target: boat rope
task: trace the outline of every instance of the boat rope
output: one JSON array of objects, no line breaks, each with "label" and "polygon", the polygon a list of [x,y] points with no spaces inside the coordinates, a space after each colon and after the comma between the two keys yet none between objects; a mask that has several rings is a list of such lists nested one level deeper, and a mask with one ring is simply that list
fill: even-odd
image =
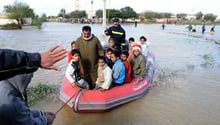
[{"label": "boat rope", "polygon": [[72,95],[69,100],[68,100],[55,112],[55,116],[56,115],[63,109],[65,105],[68,105],[66,104],[70,102],[68,101],[71,101],[74,96],[79,93],[82,89],[80,89],[80,90]]}]

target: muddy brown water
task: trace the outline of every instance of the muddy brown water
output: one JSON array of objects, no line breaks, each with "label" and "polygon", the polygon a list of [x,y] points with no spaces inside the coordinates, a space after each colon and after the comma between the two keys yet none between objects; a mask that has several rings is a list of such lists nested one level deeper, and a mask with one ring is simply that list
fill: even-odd
[{"label": "muddy brown water", "polygon": [[[156,63],[157,67],[154,79],[153,86],[143,98],[123,105],[103,113],[75,113],[67,106],[62,109],[57,115],[54,125],[124,125],[187,125],[191,124],[196,125],[220,125],[220,46],[214,43],[220,40],[220,27],[216,25],[216,34],[212,35],[207,32],[203,35],[201,33],[201,26],[197,26],[197,33],[188,32],[185,28],[186,26],[167,25],[165,30],[161,30],[160,24],[138,24],[136,29],[133,24],[121,24],[127,32],[127,38],[132,37],[137,41],[142,34],[151,42],[150,49],[156,56]],[[11,31],[6,31],[0,30],[0,44],[1,48],[8,48],[19,49],[34,52],[43,50],[50,47],[55,44],[61,44],[69,49],[70,47],[70,42],[78,37],[81,33],[82,24],[54,23],[44,23],[42,30],[31,29],[27,29]],[[67,64],[67,58],[57,64],[63,69],[59,72],[42,70],[41,69],[36,72],[31,84],[34,85],[40,82],[58,85],[61,85],[64,74]],[[57,98],[50,100],[42,100],[31,108],[56,112],[63,103]],[[91,25],[93,33],[102,41],[106,41],[106,38],[102,34],[102,28],[100,24]],[[209,26],[207,26],[208,31]]]}]

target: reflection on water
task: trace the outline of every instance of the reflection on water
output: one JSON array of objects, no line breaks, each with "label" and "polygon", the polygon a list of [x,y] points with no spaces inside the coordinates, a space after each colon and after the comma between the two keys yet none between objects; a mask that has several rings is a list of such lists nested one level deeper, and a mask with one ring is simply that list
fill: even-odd
[{"label": "reflection on water", "polygon": [[[142,35],[146,36],[151,43],[150,48],[156,56],[157,66],[152,89],[143,98],[124,105],[103,113],[88,113],[76,114],[68,107],[66,107],[58,113],[54,125],[70,125],[74,124],[81,125],[89,125],[93,124],[104,125],[131,125],[135,124],[140,125],[184,125],[188,124],[203,125],[211,124],[216,125],[220,123],[220,67],[220,46],[214,43],[214,41],[220,41],[220,26],[215,26],[216,34],[212,35],[208,33],[202,35],[200,26],[197,26],[197,33],[188,32],[185,28],[186,26],[167,25],[165,30],[161,30],[160,25],[154,24],[139,24],[136,29],[133,24],[122,25],[127,32],[126,38],[133,37],[138,41],[139,37]],[[41,51],[54,45],[59,43],[68,48],[70,48],[70,42],[78,37],[81,33],[82,24],[50,23],[45,23],[42,30],[30,30],[0,31],[0,46],[3,48],[12,48],[25,50],[33,52],[37,51]],[[63,68],[61,72],[38,70],[35,74],[32,84],[45,81],[51,84],[55,84],[60,85],[67,65],[67,58],[57,64]],[[42,101],[33,107],[56,112],[63,103],[58,99],[54,101]],[[107,41],[107,38],[102,35],[102,27],[98,24],[91,25],[93,33],[100,38],[101,41]],[[209,28],[207,25],[207,31]]]}]

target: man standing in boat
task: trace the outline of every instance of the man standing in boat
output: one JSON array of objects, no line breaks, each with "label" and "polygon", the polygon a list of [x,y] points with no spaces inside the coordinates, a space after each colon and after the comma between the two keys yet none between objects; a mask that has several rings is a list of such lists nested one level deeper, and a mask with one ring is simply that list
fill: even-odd
[{"label": "man standing in boat", "polygon": [[93,34],[91,34],[91,27],[89,26],[83,26],[82,30],[82,34],[78,39],[77,37],[76,44],[76,49],[78,49],[80,51],[81,55],[81,61],[84,71],[84,77],[87,82],[88,82],[91,89],[93,88],[97,78],[97,67],[98,57],[100,56],[104,56],[104,51],[98,38]]},{"label": "man standing in boat", "polygon": [[112,26],[105,30],[105,34],[108,35],[114,39],[115,41],[116,48],[121,51],[123,51],[123,48],[126,46],[125,41],[126,43],[125,39],[126,37],[126,33],[125,31],[121,26],[119,22],[119,18],[115,17],[117,18],[115,18],[111,21],[113,21],[113,26]]}]

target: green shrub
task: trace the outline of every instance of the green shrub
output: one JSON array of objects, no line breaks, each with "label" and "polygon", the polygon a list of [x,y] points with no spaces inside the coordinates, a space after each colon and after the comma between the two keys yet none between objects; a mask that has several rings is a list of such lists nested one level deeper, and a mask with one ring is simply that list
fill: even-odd
[{"label": "green shrub", "polygon": [[27,89],[28,101],[28,105],[30,106],[36,104],[37,102],[38,101],[43,98],[45,97],[49,97],[52,94],[56,94],[58,91],[56,86],[55,85],[45,84],[39,83],[41,84],[36,85],[38,86],[31,87]]}]

